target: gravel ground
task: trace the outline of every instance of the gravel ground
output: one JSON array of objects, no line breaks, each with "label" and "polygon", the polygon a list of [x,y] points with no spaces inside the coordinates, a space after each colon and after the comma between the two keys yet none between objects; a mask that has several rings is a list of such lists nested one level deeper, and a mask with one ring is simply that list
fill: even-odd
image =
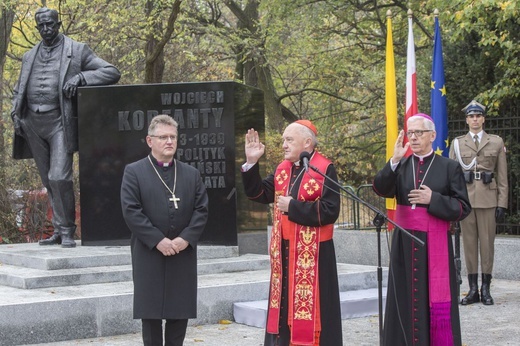
[{"label": "gravel ground", "polygon": [[[520,281],[498,280],[492,280],[491,291],[496,304],[492,306],[485,306],[479,303],[467,306],[460,306],[460,312],[463,344],[467,346],[485,346],[520,345]],[[264,330],[235,323],[196,326],[189,326],[184,346],[256,346],[263,345]],[[371,346],[379,344],[379,316],[372,316],[361,318],[343,320],[343,339],[344,345],[362,345]],[[71,346],[76,345],[87,346],[133,346],[142,345],[141,334],[128,334],[126,335],[41,344],[37,346]],[[468,288],[466,279],[460,288],[463,296]]]}]

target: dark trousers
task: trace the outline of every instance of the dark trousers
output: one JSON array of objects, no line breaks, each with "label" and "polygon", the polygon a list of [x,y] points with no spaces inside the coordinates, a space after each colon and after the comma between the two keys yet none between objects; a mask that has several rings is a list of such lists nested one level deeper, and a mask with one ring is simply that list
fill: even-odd
[{"label": "dark trousers", "polygon": [[59,109],[41,113],[28,110],[25,118],[21,119],[22,127],[31,150],[43,184],[47,189],[53,211],[53,224],[56,232],[60,231],[74,233],[75,227],[75,200],[73,186],[73,154],[67,152],[65,134],[62,125],[61,113]]},{"label": "dark trousers", "polygon": [[[175,320],[167,319],[165,324],[164,341],[164,346],[182,346],[183,344],[187,329],[188,319],[183,319]],[[142,319],[142,334],[144,346],[163,346],[163,340],[162,319]]]}]

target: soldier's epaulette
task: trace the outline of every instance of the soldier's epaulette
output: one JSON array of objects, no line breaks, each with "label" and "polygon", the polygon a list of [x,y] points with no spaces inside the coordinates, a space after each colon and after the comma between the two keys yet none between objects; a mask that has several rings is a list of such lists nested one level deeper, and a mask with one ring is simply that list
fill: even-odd
[{"label": "soldier's epaulette", "polygon": [[495,134],[487,134],[491,137],[500,138],[500,136]]},{"label": "soldier's epaulette", "polygon": [[467,134],[456,137],[458,139],[463,139],[466,135]]}]

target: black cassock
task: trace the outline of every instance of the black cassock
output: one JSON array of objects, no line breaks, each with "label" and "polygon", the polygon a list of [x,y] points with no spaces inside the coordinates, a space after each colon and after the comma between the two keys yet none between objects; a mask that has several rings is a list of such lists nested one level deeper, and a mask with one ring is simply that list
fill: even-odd
[{"label": "black cassock", "polygon": [[[430,345],[430,322],[427,232],[409,231],[425,243],[423,247],[414,243],[412,239],[397,228],[392,237],[384,326],[384,345]],[[458,221],[466,217],[471,210],[464,179],[460,166],[456,161],[433,154],[420,161],[418,157],[412,156],[402,159],[394,173],[389,162],[376,176],[373,183],[374,191],[381,196],[390,198],[395,197],[399,205],[409,206],[408,193],[417,186],[422,183],[433,191],[430,205],[417,205],[416,208],[427,208],[428,213],[440,219],[448,221]],[[462,345],[461,338],[458,302],[458,294],[452,242],[452,237],[448,236],[448,247],[451,300],[451,320],[454,345]]]},{"label": "black cassock", "polygon": [[[321,322],[322,329],[320,337],[320,345],[327,346],[337,346],[342,345],[342,331],[337,266],[333,239],[319,243],[319,279]],[[299,187],[303,174],[319,174],[309,170],[309,173],[305,173],[303,167],[293,166],[291,173],[291,184],[295,187],[291,190],[291,194],[294,199],[291,204],[288,215],[291,221],[310,226],[320,226],[320,219],[322,224],[330,224],[335,222],[338,217],[340,209],[340,199],[338,188],[326,178],[324,185],[323,192],[319,206],[320,210],[318,216],[315,203],[299,201],[298,196]],[[275,191],[274,184],[274,175],[272,174],[262,180],[259,171],[259,167],[256,163],[249,171],[241,173],[246,195],[253,201],[266,204],[274,202]],[[288,295],[287,289],[288,283],[288,240],[283,240],[282,248],[284,252],[282,258],[283,273],[282,288],[282,302],[278,335],[266,333],[264,346],[284,346],[289,345],[290,333],[287,323]],[[333,165],[329,165],[326,175],[337,182],[337,175]]]},{"label": "black cassock", "polygon": [[[182,319],[195,318],[197,309],[197,243],[205,227],[208,216],[208,196],[198,170],[187,164],[178,161],[168,168],[158,166],[156,159],[152,159],[155,168],[169,188],[173,189],[175,173],[177,169],[177,181],[174,195],[181,200],[177,201],[178,210],[170,199],[172,195],[162,183],[147,157],[126,166],[121,187],[121,200],[124,219],[131,231],[131,247],[134,289],[134,319]],[[178,236],[189,242],[189,246],[178,254],[171,256],[164,256],[155,246],[165,237],[172,239]]]}]

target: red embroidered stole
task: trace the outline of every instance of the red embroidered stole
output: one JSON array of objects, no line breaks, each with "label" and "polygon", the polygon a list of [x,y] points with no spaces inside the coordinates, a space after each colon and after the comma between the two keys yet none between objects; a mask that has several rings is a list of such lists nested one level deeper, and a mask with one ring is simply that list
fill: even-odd
[{"label": "red embroidered stole", "polygon": [[[292,163],[286,160],[279,165],[275,173],[275,187],[274,222],[272,230],[270,246],[271,268],[270,299],[267,320],[267,333],[278,334],[281,296],[282,292],[282,238],[289,241],[289,250],[288,323],[291,330],[291,344],[304,345],[319,345],[319,334],[321,330],[318,275],[319,242],[332,239],[333,225],[327,225],[319,227],[304,226],[290,221],[276,206],[276,199],[280,196],[286,196],[288,193],[291,175]],[[317,174],[304,174],[298,189],[298,199],[302,201],[319,201],[323,191],[324,178]],[[316,151],[309,162],[322,172],[326,171],[331,162]],[[319,203],[315,206],[319,209]]]},{"label": "red embroidered stole", "polygon": [[429,214],[426,208],[418,207],[413,210],[410,206],[398,205],[396,212],[396,222],[405,229],[417,230],[427,232],[428,262],[429,297],[430,313],[430,345],[435,346],[449,346],[453,345],[453,336],[451,324],[451,297],[449,271],[448,238],[449,222],[435,217]]}]

